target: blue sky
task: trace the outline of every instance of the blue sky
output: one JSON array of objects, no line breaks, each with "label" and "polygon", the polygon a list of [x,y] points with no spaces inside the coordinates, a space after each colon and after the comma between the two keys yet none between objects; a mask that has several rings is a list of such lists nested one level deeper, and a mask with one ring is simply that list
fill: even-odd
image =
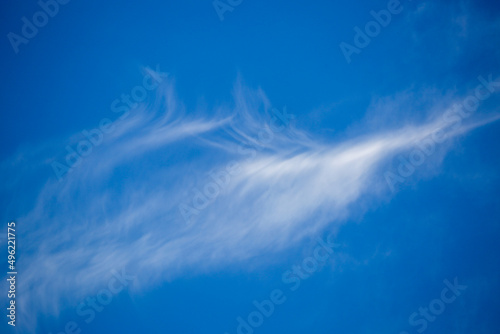
[{"label": "blue sky", "polygon": [[[500,22],[498,1],[420,1],[298,2],[247,0],[142,2],[8,1],[1,6],[2,110],[0,158],[2,218],[0,245],[5,262],[1,285],[2,333],[334,333],[497,333],[500,327],[497,315],[500,306],[499,219],[499,162]],[[7,222],[16,221],[16,327],[7,324]]]}]

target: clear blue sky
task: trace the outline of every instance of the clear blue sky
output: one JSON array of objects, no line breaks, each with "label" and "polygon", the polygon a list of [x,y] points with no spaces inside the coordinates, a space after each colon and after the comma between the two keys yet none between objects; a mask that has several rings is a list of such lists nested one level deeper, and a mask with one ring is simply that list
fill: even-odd
[{"label": "clear blue sky", "polygon": [[325,333],[497,333],[500,329],[499,195],[500,83],[500,3],[493,1],[410,1],[304,2],[248,0],[194,1],[4,1],[0,10],[2,99],[0,130],[1,218],[2,277],[7,277],[7,222],[17,222],[16,328],[7,324],[7,281],[0,282],[1,333]]}]

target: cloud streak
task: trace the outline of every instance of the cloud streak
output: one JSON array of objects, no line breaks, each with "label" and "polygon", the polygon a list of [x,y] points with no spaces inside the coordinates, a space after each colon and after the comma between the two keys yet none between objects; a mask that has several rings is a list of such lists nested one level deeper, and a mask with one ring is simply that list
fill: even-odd
[{"label": "cloud streak", "polygon": [[[253,90],[237,84],[234,91],[234,106],[218,108],[214,115],[198,114],[188,116],[173,92],[173,84],[168,80],[161,85],[162,93],[153,110],[145,105],[138,106],[126,120],[116,125],[117,129],[76,169],[61,182],[52,176],[36,191],[37,199],[28,213],[17,219],[23,247],[22,256],[24,271],[19,277],[20,303],[20,323],[34,323],[35,314],[45,313],[56,315],[63,300],[74,304],[106,284],[113,269],[125,268],[137,277],[136,288],[145,289],[190,272],[199,273],[235,264],[243,265],[247,260],[259,256],[279,253],[327,229],[335,231],[347,220],[359,201],[367,196],[380,196],[386,189],[382,166],[398,153],[407,150],[445,124],[441,117],[435,117],[421,124],[407,125],[397,129],[374,132],[342,142],[330,143],[292,126],[291,130],[275,133],[275,139],[258,149],[252,145],[271,118],[271,104],[261,89]],[[193,187],[203,184],[211,170],[223,168],[229,161],[237,161],[239,171],[210,206],[200,213],[192,224],[184,224],[177,207]],[[494,114],[460,126],[449,131],[449,139],[496,120]],[[2,162],[3,174],[15,173],[15,163]]]}]

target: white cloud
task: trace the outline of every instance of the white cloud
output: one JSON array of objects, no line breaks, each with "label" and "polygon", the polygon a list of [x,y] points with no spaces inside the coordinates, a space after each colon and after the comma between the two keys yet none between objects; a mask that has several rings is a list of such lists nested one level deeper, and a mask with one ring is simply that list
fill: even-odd
[{"label": "white cloud", "polygon": [[[23,273],[19,277],[19,285],[22,322],[33,321],[38,313],[58,314],[62,300],[75,304],[105,285],[112,269],[126,268],[138,278],[138,285],[145,289],[155,284],[178,277],[187,272],[200,272],[235,263],[243,264],[252,257],[282,251],[327,228],[335,230],[347,219],[352,206],[363,197],[379,193],[384,181],[380,167],[396,154],[409,148],[444,124],[440,116],[420,125],[407,125],[399,129],[375,132],[341,143],[333,144],[313,139],[314,135],[293,129],[273,134],[273,139],[251,155],[238,153],[238,148],[253,143],[269,120],[263,115],[271,115],[271,105],[262,90],[251,90],[241,85],[236,85],[234,113],[220,108],[215,118],[207,115],[184,116],[183,108],[167,82],[165,88],[166,94],[160,110],[150,111],[139,106],[126,121],[116,124],[117,128],[96,151],[61,182],[51,176],[39,191],[38,198],[31,211],[18,219],[23,247]],[[177,206],[193,197],[191,189],[203,187],[210,179],[207,173],[212,170],[221,170],[229,161],[236,161],[241,167],[212,203],[198,213],[193,224],[185,224]],[[455,136],[489,121],[466,126],[449,133]],[[3,173],[15,173],[8,163],[2,163]]]}]

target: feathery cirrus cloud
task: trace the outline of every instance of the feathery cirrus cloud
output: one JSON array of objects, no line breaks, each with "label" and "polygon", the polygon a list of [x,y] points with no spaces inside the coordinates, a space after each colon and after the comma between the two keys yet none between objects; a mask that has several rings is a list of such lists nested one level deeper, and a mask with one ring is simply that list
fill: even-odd
[{"label": "feathery cirrus cloud", "polygon": [[[140,287],[146,289],[152,285],[180,277],[187,272],[202,272],[233,264],[244,266],[246,260],[264,254],[275,254],[296,245],[305,238],[322,232],[327,228],[334,231],[345,222],[360,199],[369,196],[387,196],[388,187],[383,176],[383,167],[397,154],[409,149],[438,129],[449,127],[442,116],[447,110],[438,110],[424,122],[375,131],[340,142],[330,142],[304,130],[292,123],[286,130],[272,133],[272,139],[256,147],[259,130],[268,129],[272,106],[262,89],[250,89],[239,83],[235,85],[233,105],[220,107],[212,113],[187,113],[175,95],[172,81],[167,80],[162,85],[154,107],[143,104],[131,111],[131,116],[119,123],[103,144],[60,182],[51,174],[36,192],[36,199],[28,213],[18,218],[24,271],[19,277],[21,325],[33,320],[38,313],[58,314],[62,299],[76,303],[106,283],[112,269],[125,268],[136,276]],[[179,212],[179,204],[191,201],[194,189],[208,183],[210,171],[222,170],[230,162],[235,162],[238,170],[211,203],[199,213],[191,224],[186,224]],[[497,119],[493,116],[478,117],[479,121],[467,122],[448,131],[449,139]],[[17,158],[2,162],[3,174],[15,173]],[[37,168],[48,168],[50,161],[32,161]],[[440,156],[451,146],[445,145]]]}]

